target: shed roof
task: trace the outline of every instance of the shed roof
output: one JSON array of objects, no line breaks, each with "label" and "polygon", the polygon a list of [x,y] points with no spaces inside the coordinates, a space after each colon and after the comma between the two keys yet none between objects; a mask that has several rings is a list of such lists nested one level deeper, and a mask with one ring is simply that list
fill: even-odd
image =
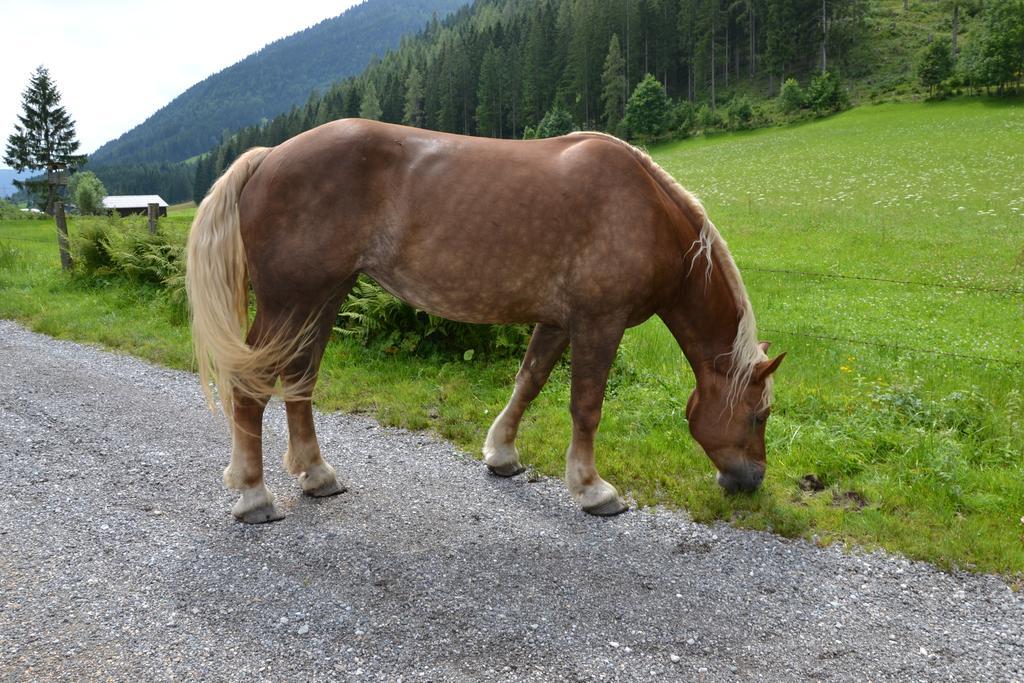
[{"label": "shed roof", "polygon": [[161,209],[168,207],[167,202],[157,195],[131,195],[129,196],[107,196],[103,198],[103,207],[107,209],[126,209],[145,208],[151,203],[157,203]]}]

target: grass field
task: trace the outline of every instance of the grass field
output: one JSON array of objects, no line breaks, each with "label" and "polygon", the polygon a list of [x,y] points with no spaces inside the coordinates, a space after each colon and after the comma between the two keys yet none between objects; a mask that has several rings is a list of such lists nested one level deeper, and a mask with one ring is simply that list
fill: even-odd
[{"label": "grass field", "polygon": [[[1024,576],[1024,287],[1024,108],[1021,101],[972,101],[863,107],[826,120],[790,127],[685,141],[653,149],[654,158],[703,199],[740,265],[765,339],[789,354],[777,377],[776,405],[768,427],[769,469],[764,488],[752,496],[724,497],[715,485],[713,467],[687,433],[683,411],[693,378],[664,327],[656,320],[629,331],[616,361],[598,441],[598,466],[603,475],[640,503],[685,507],[698,520],[722,519],[791,536],[881,546],[940,564]],[[0,223],[0,317],[17,318],[50,335],[98,342],[178,367],[189,367],[188,336],[179,312],[155,289],[59,275],[51,223]],[[320,408],[372,411],[386,423],[436,430],[474,453],[511,389],[515,360],[420,359],[384,354],[338,338],[327,353],[317,397]],[[561,475],[569,432],[567,366],[561,365],[525,419],[519,445],[525,461],[544,474]],[[169,217],[167,229],[184,230],[193,209]],[[799,485],[805,475],[815,475],[825,489],[806,491]]]}]

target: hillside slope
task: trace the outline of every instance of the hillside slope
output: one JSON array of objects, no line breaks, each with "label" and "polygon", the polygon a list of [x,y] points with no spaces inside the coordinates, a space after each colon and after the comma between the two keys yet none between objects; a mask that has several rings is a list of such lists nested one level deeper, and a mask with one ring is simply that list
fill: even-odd
[{"label": "hillside slope", "polygon": [[4,198],[14,193],[18,189],[14,186],[13,182],[26,176],[28,174],[18,172],[11,169],[0,168],[0,198]]},{"label": "hillside slope", "polygon": [[90,158],[93,166],[181,161],[205,151],[220,141],[223,131],[236,129],[276,115],[306,101],[313,89],[323,88],[341,78],[358,73],[367,65],[375,54],[381,55],[398,44],[402,36],[422,29],[435,13],[441,17],[465,4],[467,0],[368,0],[336,17],[270,44],[247,58],[191,87],[134,129],[100,147]]}]

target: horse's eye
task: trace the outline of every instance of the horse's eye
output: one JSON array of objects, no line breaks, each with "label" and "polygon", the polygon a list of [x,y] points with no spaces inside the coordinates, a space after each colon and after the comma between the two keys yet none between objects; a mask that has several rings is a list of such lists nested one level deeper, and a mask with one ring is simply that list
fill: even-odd
[{"label": "horse's eye", "polygon": [[753,425],[762,425],[766,423],[768,416],[768,412],[763,412],[761,413],[755,413],[752,418]]}]

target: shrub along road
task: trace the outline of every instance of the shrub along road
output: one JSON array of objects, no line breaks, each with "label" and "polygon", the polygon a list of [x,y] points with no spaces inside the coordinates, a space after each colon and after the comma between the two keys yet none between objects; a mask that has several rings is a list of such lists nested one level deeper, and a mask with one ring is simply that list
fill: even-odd
[{"label": "shrub along road", "polygon": [[308,500],[280,469],[286,434],[281,405],[271,406],[268,422],[268,481],[289,517],[273,526],[247,527],[234,522],[227,511],[234,498],[218,481],[230,447],[225,427],[205,411],[194,376],[32,333],[0,320],[0,544],[0,678],[7,680],[539,680],[953,680],[1024,681],[1024,599],[995,577],[947,574],[894,556],[843,552],[722,526],[696,526],[680,513],[646,509],[608,520],[580,513],[557,481],[497,480],[481,464],[428,434],[382,428],[364,416],[318,415],[322,444],[350,489],[334,499]]}]

